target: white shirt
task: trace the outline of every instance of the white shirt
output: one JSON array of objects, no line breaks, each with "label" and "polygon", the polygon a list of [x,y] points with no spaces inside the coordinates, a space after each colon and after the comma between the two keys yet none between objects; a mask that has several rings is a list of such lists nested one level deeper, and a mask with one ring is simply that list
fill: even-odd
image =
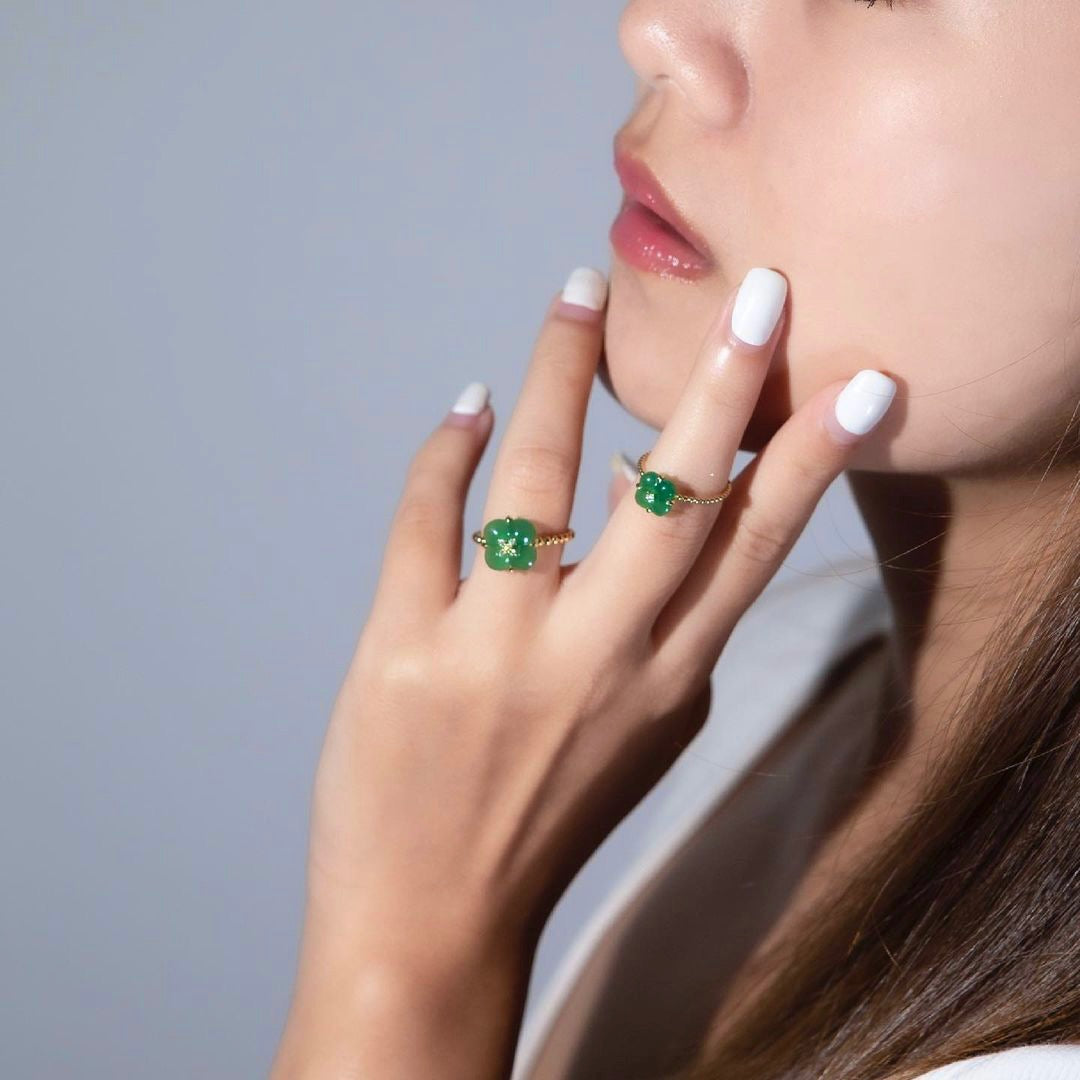
[{"label": "white shirt", "polygon": [[[541,938],[514,1070],[514,1080],[598,1080],[602,1078],[659,1076],[672,1067],[667,1046],[698,1047],[712,1015],[717,985],[733,973],[785,904],[829,819],[857,783],[873,749],[876,697],[881,688],[885,653],[873,641],[890,627],[890,612],[877,570],[854,561],[773,581],[732,632],[713,677],[713,708],[708,722],[657,786],[595,853],[556,908]],[[1022,1047],[952,1064],[922,1076],[929,1080],[1080,1080],[1080,1046]],[[795,724],[802,706],[826,685],[840,686],[808,724]],[[851,679],[830,680],[830,665],[864,658]],[[773,741],[779,752],[767,774],[750,768]]]}]

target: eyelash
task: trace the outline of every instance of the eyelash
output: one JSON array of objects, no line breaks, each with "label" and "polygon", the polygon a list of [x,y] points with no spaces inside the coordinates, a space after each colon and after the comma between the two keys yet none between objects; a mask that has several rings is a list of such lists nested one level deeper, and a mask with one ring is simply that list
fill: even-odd
[{"label": "eyelash", "polygon": [[[857,2],[864,2],[870,7],[874,6],[877,0],[857,0]],[[891,10],[893,6],[893,0],[886,0],[888,6]]]}]

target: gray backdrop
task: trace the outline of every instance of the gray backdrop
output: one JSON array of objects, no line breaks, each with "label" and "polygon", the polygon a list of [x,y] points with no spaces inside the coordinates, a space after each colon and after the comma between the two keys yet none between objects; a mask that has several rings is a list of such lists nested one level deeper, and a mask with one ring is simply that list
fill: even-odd
[{"label": "gray backdrop", "polygon": [[[266,1073],[288,1003],[301,910],[308,791],[328,712],[370,601],[384,535],[409,455],[469,379],[485,379],[505,420],[546,300],[576,264],[608,265],[607,229],[620,197],[610,161],[612,135],[632,105],[632,79],[616,41],[621,1],[507,3],[99,3],[5,3],[0,10],[2,480],[4,714],[0,824],[5,875],[0,900],[0,1075],[6,1078],[253,1077]],[[600,529],[611,450],[647,448],[652,434],[596,390],[568,559],[580,557]],[[782,574],[866,545],[842,484],[833,488]],[[545,937],[534,975],[539,985],[594,897],[571,892]],[[492,458],[489,451],[469,503],[469,522],[476,521]]]}]

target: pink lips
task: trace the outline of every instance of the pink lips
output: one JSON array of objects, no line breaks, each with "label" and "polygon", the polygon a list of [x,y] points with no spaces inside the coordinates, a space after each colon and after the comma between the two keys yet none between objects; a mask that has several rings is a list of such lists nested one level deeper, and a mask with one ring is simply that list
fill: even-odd
[{"label": "pink lips", "polygon": [[655,176],[641,160],[616,147],[614,164],[625,193],[624,201],[610,229],[609,237],[618,254],[632,265],[662,276],[695,280],[715,269],[715,263],[704,240],[680,215]]}]

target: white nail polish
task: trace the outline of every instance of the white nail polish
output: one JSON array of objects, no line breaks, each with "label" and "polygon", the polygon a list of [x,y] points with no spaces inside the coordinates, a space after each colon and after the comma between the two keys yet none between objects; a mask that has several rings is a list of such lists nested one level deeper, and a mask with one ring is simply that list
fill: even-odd
[{"label": "white nail polish", "polygon": [[769,340],[784,307],[787,294],[787,281],[783,275],[769,268],[755,267],[746,274],[737,294],[733,309],[731,321],[732,332],[745,343],[756,346],[764,344]]},{"label": "white nail polish", "polygon": [[624,452],[616,451],[612,456],[610,460],[610,465],[612,472],[616,475],[622,474],[628,480],[636,485],[639,478],[638,470],[636,466]]},{"label": "white nail polish", "polygon": [[470,415],[476,415],[483,411],[488,402],[490,395],[488,387],[481,382],[472,382],[466,386],[457,399],[451,411],[455,413]]},{"label": "white nail polish", "polygon": [[602,309],[606,301],[608,283],[604,274],[592,267],[578,267],[571,272],[562,292],[562,300],[567,303],[581,306],[597,311]]},{"label": "white nail polish", "polygon": [[877,424],[887,411],[895,395],[897,385],[891,378],[873,369],[863,369],[853,376],[838,396],[834,405],[836,419],[845,430],[856,435],[866,434]]}]

